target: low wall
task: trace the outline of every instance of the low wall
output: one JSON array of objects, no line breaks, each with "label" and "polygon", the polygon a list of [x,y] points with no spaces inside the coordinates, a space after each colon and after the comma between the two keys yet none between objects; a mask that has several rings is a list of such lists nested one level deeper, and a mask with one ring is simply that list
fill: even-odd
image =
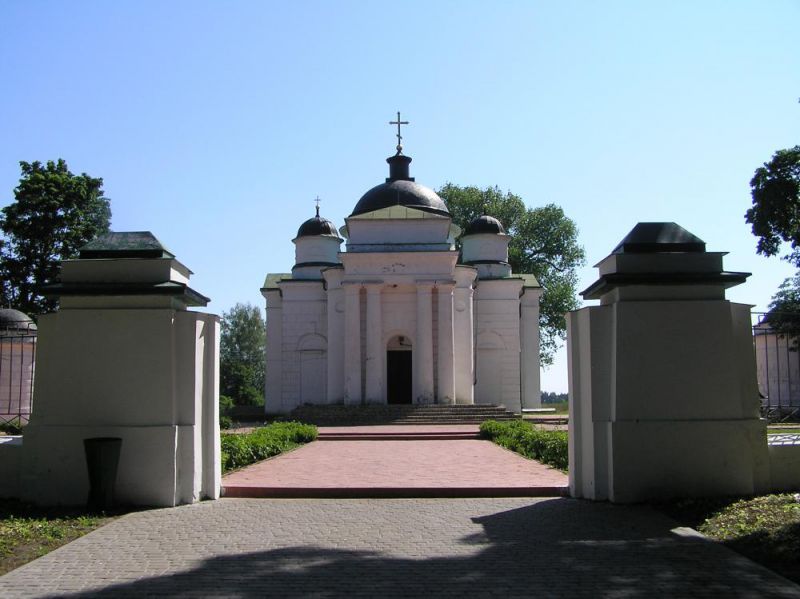
[{"label": "low wall", "polygon": [[19,484],[22,455],[22,436],[5,436],[0,438],[0,498],[18,498],[20,493],[20,488]]},{"label": "low wall", "polygon": [[800,491],[800,444],[795,444],[791,445],[787,444],[770,444],[768,448],[771,482],[771,491],[775,492],[788,491]]}]

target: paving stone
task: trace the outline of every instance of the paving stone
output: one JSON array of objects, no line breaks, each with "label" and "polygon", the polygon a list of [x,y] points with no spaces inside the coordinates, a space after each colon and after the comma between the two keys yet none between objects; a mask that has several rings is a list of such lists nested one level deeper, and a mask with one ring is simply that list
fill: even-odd
[{"label": "paving stone", "polygon": [[800,588],[718,544],[674,530],[675,523],[643,506],[616,506],[569,499],[496,498],[492,499],[398,499],[302,500],[226,499],[186,506],[132,513],[0,578],[0,597],[136,597],[162,595],[174,597],[498,597],[800,597]]}]

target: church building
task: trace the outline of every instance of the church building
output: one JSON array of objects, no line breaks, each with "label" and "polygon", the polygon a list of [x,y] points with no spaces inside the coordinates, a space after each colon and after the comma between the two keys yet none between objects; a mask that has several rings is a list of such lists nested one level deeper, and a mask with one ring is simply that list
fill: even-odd
[{"label": "church building", "polygon": [[[265,408],[268,413],[286,413],[303,404],[495,404],[515,412],[540,406],[539,299],[542,290],[534,276],[513,274],[507,259],[510,237],[498,220],[485,214],[473,220],[463,232],[454,224],[445,202],[432,190],[417,183],[408,171],[411,161],[398,142],[396,155],[388,158],[389,178],[363,194],[339,231],[333,223],[318,214],[301,224],[294,240],[296,261],[290,274],[269,274],[261,291],[266,301],[266,371]],[[455,244],[460,235],[462,247],[460,256]]]}]

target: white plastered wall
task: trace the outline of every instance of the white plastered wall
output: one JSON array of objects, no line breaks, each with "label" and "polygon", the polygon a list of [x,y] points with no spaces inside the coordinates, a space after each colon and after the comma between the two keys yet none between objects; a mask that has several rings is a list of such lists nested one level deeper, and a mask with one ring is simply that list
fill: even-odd
[{"label": "white plastered wall", "polygon": [[476,361],[475,403],[504,405],[508,410],[519,413],[521,409],[520,382],[520,319],[519,298],[523,282],[519,279],[499,279],[495,280],[478,280],[474,294]]},{"label": "white plastered wall", "polygon": [[[287,281],[281,283],[281,316],[282,328],[280,341],[282,349],[281,362],[280,413],[287,413],[304,403],[322,404],[327,402],[326,390],[327,382],[327,298],[322,281]],[[316,390],[309,387],[312,379],[320,385]]]},{"label": "white plastered wall", "polygon": [[21,497],[45,504],[81,504],[88,496],[88,478],[82,440],[93,437],[118,437],[123,438],[116,487],[116,501],[125,504],[168,506],[219,497],[220,465],[218,402],[219,319],[215,315],[167,309],[65,309],[40,319],[35,394],[36,409],[25,433],[20,482]]}]

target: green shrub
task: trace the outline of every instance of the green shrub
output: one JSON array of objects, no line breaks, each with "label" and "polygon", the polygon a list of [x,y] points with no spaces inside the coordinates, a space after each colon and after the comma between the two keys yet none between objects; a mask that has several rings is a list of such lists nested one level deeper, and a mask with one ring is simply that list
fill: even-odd
[{"label": "green shrub", "polygon": [[279,422],[257,429],[251,433],[241,434],[225,433],[221,434],[221,442],[222,468],[223,472],[233,470],[279,454],[316,439],[318,432],[316,426],[293,422]]},{"label": "green shrub", "polygon": [[233,423],[231,416],[231,411],[234,406],[234,400],[224,394],[220,394],[219,399],[219,423],[221,429],[228,429],[232,427]]},{"label": "green shrub", "polygon": [[21,435],[23,431],[24,424],[20,418],[15,418],[8,421],[0,421],[0,433],[4,433],[10,435]]},{"label": "green shrub", "polygon": [[482,436],[501,446],[518,453],[530,459],[534,459],[562,470],[568,470],[568,434],[563,431],[544,431],[533,428],[530,424],[520,420],[505,422],[487,420],[481,424],[480,429]]}]

